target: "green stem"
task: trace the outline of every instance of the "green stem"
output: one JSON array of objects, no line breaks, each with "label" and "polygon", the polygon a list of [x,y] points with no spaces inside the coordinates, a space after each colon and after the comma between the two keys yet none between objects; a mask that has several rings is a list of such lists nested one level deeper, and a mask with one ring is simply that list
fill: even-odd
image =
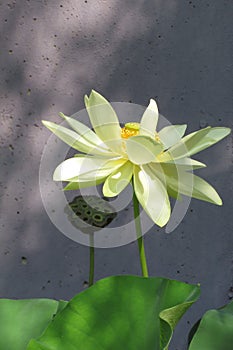
[{"label": "green stem", "polygon": [[89,287],[93,285],[94,279],[94,234],[90,234],[90,246],[89,253],[90,251],[89,272]]},{"label": "green stem", "polygon": [[142,272],[142,276],[144,277],[148,277],[148,270],[145,253],[144,243],[142,234],[140,218],[139,203],[135,193],[133,182],[133,180],[132,179],[133,191],[133,199],[134,213],[135,223],[137,238],[139,253],[141,266]]}]

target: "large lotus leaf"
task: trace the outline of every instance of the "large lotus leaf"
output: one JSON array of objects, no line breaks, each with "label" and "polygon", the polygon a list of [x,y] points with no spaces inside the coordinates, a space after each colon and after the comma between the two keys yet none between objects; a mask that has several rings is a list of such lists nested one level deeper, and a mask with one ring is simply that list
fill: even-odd
[{"label": "large lotus leaf", "polygon": [[73,298],[62,312],[58,314],[54,320],[48,327],[44,334],[36,340],[31,340],[26,350],[117,350],[121,349],[134,350],[166,350],[174,328],[183,314],[199,296],[199,287],[195,285],[190,285],[177,281],[161,278],[147,278],[132,276],[113,276],[99,281],[91,287]]},{"label": "large lotus leaf", "polygon": [[55,315],[65,307],[66,303],[62,301],[60,302],[54,300],[46,299],[18,300],[0,299],[0,349],[5,350],[25,350],[27,345],[31,338],[39,337],[51,321]]},{"label": "large lotus leaf", "polygon": [[221,309],[215,310],[210,310],[205,313],[193,338],[190,345],[189,350],[232,350],[233,348],[233,301]]}]

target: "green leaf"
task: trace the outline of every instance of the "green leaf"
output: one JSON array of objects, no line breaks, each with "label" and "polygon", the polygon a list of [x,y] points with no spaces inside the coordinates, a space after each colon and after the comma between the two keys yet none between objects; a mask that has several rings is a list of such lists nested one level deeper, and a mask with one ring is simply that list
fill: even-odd
[{"label": "green leaf", "polygon": [[117,350],[121,349],[134,350],[144,349],[149,350],[166,350],[174,328],[183,314],[199,296],[199,287],[172,280],[160,278],[145,278],[133,276],[113,276],[99,281],[91,287],[73,298],[62,312],[56,316],[43,335],[36,340],[31,340],[26,350],[75,350],[79,349],[92,350]]},{"label": "green leaf", "polygon": [[223,308],[216,310],[210,310],[205,313],[193,338],[190,345],[189,350],[198,350],[202,349],[207,350],[232,350],[233,346],[233,301],[227,305]]},{"label": "green leaf", "polygon": [[25,350],[27,345],[31,338],[39,337],[54,317],[54,315],[61,311],[65,306],[67,302],[47,299],[18,300],[0,299],[0,349],[9,350]]}]

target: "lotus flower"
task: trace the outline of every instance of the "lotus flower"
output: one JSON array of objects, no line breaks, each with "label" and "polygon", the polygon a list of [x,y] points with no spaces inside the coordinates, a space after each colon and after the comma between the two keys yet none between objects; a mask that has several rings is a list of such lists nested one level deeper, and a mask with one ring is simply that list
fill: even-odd
[{"label": "lotus flower", "polygon": [[219,205],[223,202],[213,187],[204,180],[192,173],[193,169],[205,167],[206,165],[189,157],[218,142],[230,133],[230,129],[223,127],[208,127],[184,136],[187,125],[169,125],[158,131],[157,127],[159,115],[158,106],[152,98],[141,119],[140,123],[136,122],[128,123],[121,128],[117,115],[109,102],[96,91],[92,91],[89,97],[85,95],[85,103],[93,129],[92,130],[77,120],[60,114],[73,130],[64,127],[48,121],[43,121],[44,125],[63,141],[81,153],[63,162],[55,169],[53,179],[57,181],[66,181],[70,182],[65,188],[66,190],[83,188],[103,183],[103,193],[107,198],[116,196],[133,180],[134,189],[138,200],[145,211],[154,222],[161,227],[167,223],[171,214],[169,195],[179,199],[182,194]]}]

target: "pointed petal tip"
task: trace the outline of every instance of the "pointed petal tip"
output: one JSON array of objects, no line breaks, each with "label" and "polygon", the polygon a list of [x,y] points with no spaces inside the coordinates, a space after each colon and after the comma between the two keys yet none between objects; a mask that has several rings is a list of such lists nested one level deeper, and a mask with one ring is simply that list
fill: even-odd
[{"label": "pointed petal tip", "polygon": [[171,209],[169,204],[169,209],[167,213],[165,214],[167,215],[159,216],[161,217],[154,219],[147,211],[147,213],[155,224],[161,228],[165,226],[168,222],[170,218],[171,214]]},{"label": "pointed petal tip", "polygon": [[53,181],[59,181],[61,180],[57,178],[57,174],[56,176],[54,172],[53,177]]},{"label": "pointed petal tip", "polygon": [[60,112],[57,114],[64,119],[66,118],[66,115],[64,113]]},{"label": "pointed petal tip", "polygon": [[87,103],[88,103],[88,107],[90,107],[101,104],[109,103],[104,96],[103,96],[98,92],[96,90],[92,89],[90,95],[89,95]]},{"label": "pointed petal tip", "polygon": [[58,166],[54,171],[53,176],[53,181],[61,181],[61,176],[59,176],[60,172],[60,171],[57,169],[61,167]]},{"label": "pointed petal tip", "polygon": [[103,97],[100,93],[93,89],[92,89],[89,97],[90,99],[93,95],[93,98],[95,96],[99,96]]},{"label": "pointed petal tip", "polygon": [[107,102],[109,103],[107,99],[100,93],[97,91],[93,89],[92,88],[89,98],[89,103],[90,101],[90,100],[94,99],[98,99],[102,101],[100,102],[99,100],[97,104],[102,104]]},{"label": "pointed petal tip", "polygon": [[98,93],[94,88],[93,90],[92,88],[91,93],[97,93],[98,95]]},{"label": "pointed petal tip", "polygon": [[222,138],[223,138],[230,134],[231,132],[231,128],[227,127],[209,127],[213,130],[224,132],[224,134],[222,134]]},{"label": "pointed petal tip", "polygon": [[219,197],[218,201],[215,202],[216,205],[222,206],[223,204],[223,202],[221,198]]},{"label": "pointed petal tip", "polygon": [[87,94],[84,96],[84,103],[86,108],[88,108],[89,100],[89,98]]},{"label": "pointed petal tip", "polygon": [[151,98],[149,103],[154,104],[158,105],[157,104],[157,103],[155,99]]},{"label": "pointed petal tip", "polygon": [[229,135],[231,132],[231,128],[227,127],[224,127],[225,131],[226,129],[227,134],[225,135]]},{"label": "pointed petal tip", "polygon": [[106,186],[103,186],[102,192],[105,197],[110,198],[116,197],[116,194],[111,192],[104,187]]},{"label": "pointed petal tip", "polygon": [[55,169],[53,173],[53,181],[69,181],[65,178],[67,178],[67,175],[66,177],[62,176],[62,168],[63,164],[67,162],[67,160],[65,160],[65,161],[59,164]]},{"label": "pointed petal tip", "polygon": [[149,104],[148,108],[151,109],[156,110],[158,113],[158,105],[156,101],[157,100],[155,100],[151,98]]},{"label": "pointed petal tip", "polygon": [[51,122],[50,121],[42,120],[41,119],[42,124],[46,127],[49,128],[51,126]]},{"label": "pointed petal tip", "polygon": [[170,215],[169,218],[168,218],[165,220],[160,221],[159,219],[156,223],[157,225],[158,226],[161,228],[165,226],[168,222],[170,218]]},{"label": "pointed petal tip", "polygon": [[58,128],[59,126],[60,125],[51,121],[41,120],[43,121],[41,121],[43,125],[50,129],[55,127]]},{"label": "pointed petal tip", "polygon": [[[170,201],[166,204],[167,210],[167,212],[158,219],[158,223],[157,221],[158,226],[163,227],[167,224],[170,219],[171,213],[171,208]],[[167,205],[168,203],[168,207]]]}]

